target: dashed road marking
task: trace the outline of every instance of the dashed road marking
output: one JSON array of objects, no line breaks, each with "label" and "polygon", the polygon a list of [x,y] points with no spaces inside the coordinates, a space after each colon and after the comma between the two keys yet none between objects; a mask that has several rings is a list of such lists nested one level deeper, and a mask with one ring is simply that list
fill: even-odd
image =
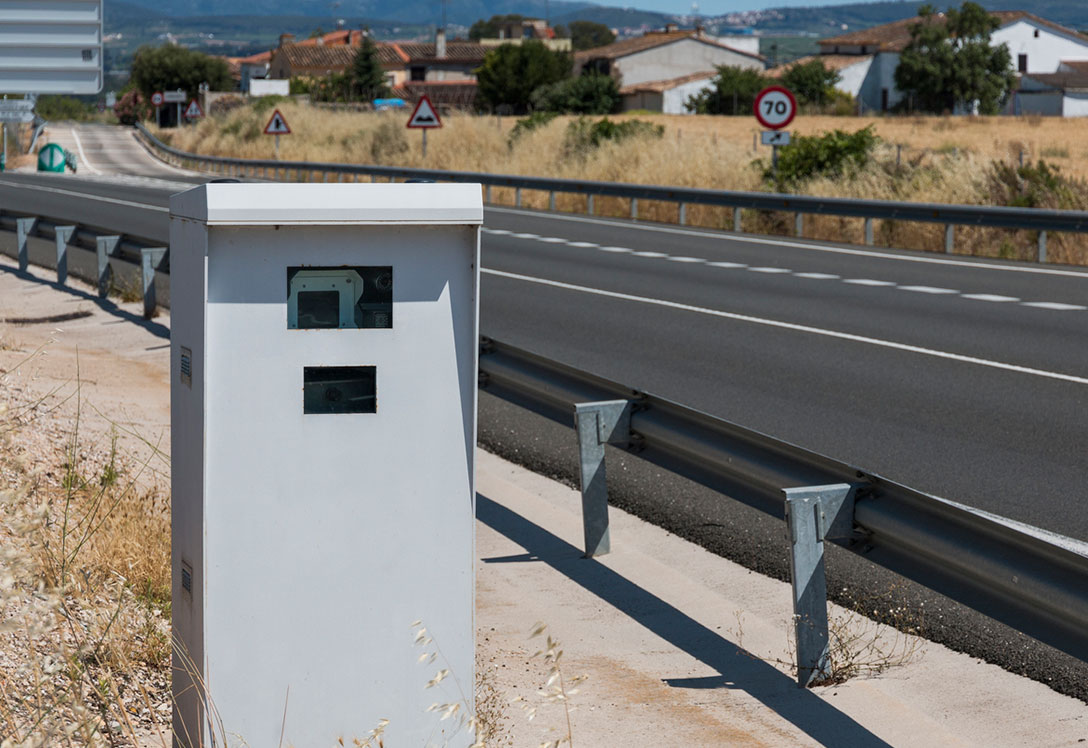
[{"label": "dashed road marking", "polygon": [[952,289],[928,286],[920,285],[908,285],[904,286],[897,286],[901,290],[935,295],[954,294],[958,294],[959,291]]},{"label": "dashed road marking", "polygon": [[990,294],[961,294],[962,298],[968,299],[1001,303],[1006,302],[1016,302],[1021,300],[1017,297]]},{"label": "dashed road marking", "polygon": [[850,279],[844,279],[843,282],[848,284],[866,286],[877,287],[896,286],[894,282],[880,280],[859,278],[854,278]]}]

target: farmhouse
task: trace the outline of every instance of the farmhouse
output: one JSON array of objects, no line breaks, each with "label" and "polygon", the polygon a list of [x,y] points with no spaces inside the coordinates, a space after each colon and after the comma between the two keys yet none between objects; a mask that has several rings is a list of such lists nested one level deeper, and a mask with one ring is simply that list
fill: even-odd
[{"label": "farmhouse", "polygon": [[[918,22],[917,16],[891,23],[820,40],[820,56],[828,66],[839,71],[842,79],[836,87],[856,97],[861,111],[886,111],[903,101],[905,95],[895,87],[894,76],[900,54],[910,41],[910,28]],[[1088,61],[1088,37],[1075,31],[1025,11],[993,11],[992,15],[1002,24],[990,37],[994,45],[1007,44],[1016,70],[1025,84],[1033,88],[1059,85],[1057,80],[1047,79],[1045,83],[1034,82],[1026,83],[1025,78],[1060,73],[1063,63]],[[1043,101],[1033,95],[1025,98],[1014,95],[1009,107],[1016,113],[1031,113],[1032,102]],[[1045,105],[1053,109],[1053,102]]]},{"label": "farmhouse", "polygon": [[690,96],[710,86],[716,67],[725,65],[762,70],[766,67],[764,58],[755,52],[730,46],[704,33],[703,29],[681,30],[670,24],[664,31],[651,31],[640,37],[621,40],[605,46],[575,53],[575,73],[595,72],[616,78],[624,98],[624,109],[648,109],[670,113],[684,113],[683,103]]}]

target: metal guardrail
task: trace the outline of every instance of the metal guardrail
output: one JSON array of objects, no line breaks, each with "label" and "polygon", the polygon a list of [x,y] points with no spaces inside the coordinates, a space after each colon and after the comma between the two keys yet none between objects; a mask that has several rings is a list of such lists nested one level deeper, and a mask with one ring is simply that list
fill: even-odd
[{"label": "metal guardrail", "polygon": [[1037,232],[1038,262],[1046,262],[1047,232],[1088,232],[1088,212],[1010,207],[956,205],[818,197],[802,195],[730,191],[441,170],[315,162],[243,159],[195,154],[176,149],[160,141],[141,124],[135,126],[148,146],[159,152],[160,157],[178,166],[205,167],[223,176],[274,178],[288,179],[293,170],[296,180],[328,181],[331,174],[338,182],[346,175],[389,179],[412,179],[483,184],[485,192],[485,201],[490,204],[492,187],[515,189],[515,206],[520,207],[523,189],[548,192],[550,210],[556,209],[555,193],[586,195],[587,214],[594,214],[594,196],[622,197],[630,201],[632,219],[638,219],[638,200],[646,200],[678,203],[678,224],[686,224],[686,205],[693,204],[733,208],[733,231],[742,232],[742,210],[790,212],[795,213],[795,234],[803,237],[803,216],[807,214],[830,215],[865,219],[865,244],[874,244],[873,220],[894,220],[945,224],[945,252],[953,252],[955,225],[1033,230]]},{"label": "metal guardrail", "polygon": [[678,404],[494,341],[483,339],[480,358],[481,388],[570,426],[575,415],[579,434],[587,557],[608,551],[607,507],[604,490],[603,442],[627,446],[639,457],[789,522],[799,678],[803,685],[819,680],[825,670],[828,635],[822,553],[825,539],[1078,658],[1088,661],[1088,545],[915,490],[855,467]]}]

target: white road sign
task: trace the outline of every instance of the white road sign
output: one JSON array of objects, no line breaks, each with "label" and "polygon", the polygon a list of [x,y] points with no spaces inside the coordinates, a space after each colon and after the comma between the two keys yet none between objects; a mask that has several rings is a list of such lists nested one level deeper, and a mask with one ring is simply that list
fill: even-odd
[{"label": "white road sign", "polygon": [[407,124],[407,128],[438,128],[443,127],[438,113],[425,94],[420,99]]},{"label": "white road sign", "polygon": [[11,93],[66,94],[83,95],[100,93],[103,84],[102,23],[102,0],[3,0],[0,4],[0,91]]},{"label": "white road sign", "polygon": [[154,92],[151,97],[151,103],[157,107],[162,105],[165,101],[164,96],[162,92]]},{"label": "white road sign", "polygon": [[797,103],[792,93],[787,89],[781,86],[771,86],[762,90],[756,97],[754,103],[754,113],[760,124],[769,129],[775,130],[783,128],[790,124],[796,115]]},{"label": "white road sign", "polygon": [[778,146],[782,146],[789,145],[790,141],[790,133],[786,131],[775,131],[763,131],[761,134],[761,141],[763,145]]},{"label": "white road sign", "polygon": [[34,110],[35,101],[31,99],[6,99],[0,101],[0,122],[32,122],[34,119]]},{"label": "white road sign", "polygon": [[195,119],[203,117],[204,115],[203,111],[199,103],[196,99],[190,100],[190,102],[183,115],[188,119]]},{"label": "white road sign", "polygon": [[186,101],[187,97],[186,91],[179,89],[175,91],[168,91],[164,92],[163,97],[164,102],[169,103],[182,103]]},{"label": "white road sign", "polygon": [[290,134],[291,131],[285,119],[277,108],[264,129],[265,134],[275,135],[286,134]]}]

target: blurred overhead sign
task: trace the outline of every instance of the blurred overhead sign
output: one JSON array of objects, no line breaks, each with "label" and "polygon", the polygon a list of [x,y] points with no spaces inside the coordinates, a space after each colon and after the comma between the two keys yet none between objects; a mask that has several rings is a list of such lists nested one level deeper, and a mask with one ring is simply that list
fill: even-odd
[{"label": "blurred overhead sign", "polygon": [[102,88],[102,0],[0,0],[0,91],[8,93],[70,94],[98,94]]}]

